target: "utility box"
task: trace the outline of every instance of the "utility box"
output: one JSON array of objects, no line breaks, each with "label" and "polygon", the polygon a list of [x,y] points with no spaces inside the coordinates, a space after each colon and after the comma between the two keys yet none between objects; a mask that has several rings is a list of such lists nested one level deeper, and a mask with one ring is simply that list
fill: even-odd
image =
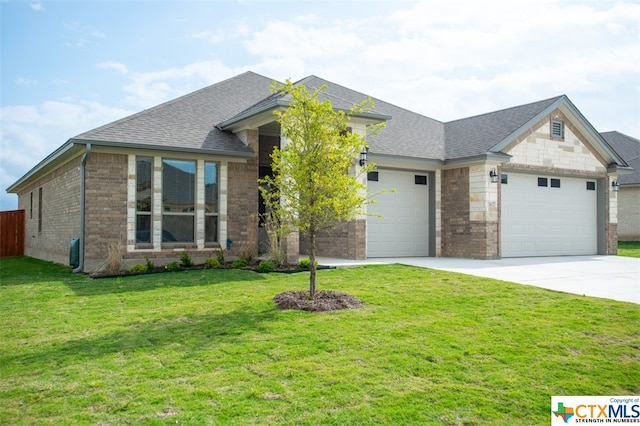
[{"label": "utility box", "polygon": [[79,259],[80,243],[79,239],[72,239],[70,244],[69,265],[73,267],[73,268],[77,268],[79,265]]}]

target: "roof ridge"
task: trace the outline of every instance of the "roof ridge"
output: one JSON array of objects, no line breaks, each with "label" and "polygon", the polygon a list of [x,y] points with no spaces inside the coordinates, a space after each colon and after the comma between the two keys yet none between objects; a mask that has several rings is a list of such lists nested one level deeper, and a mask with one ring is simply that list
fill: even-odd
[{"label": "roof ridge", "polygon": [[243,76],[251,74],[259,77],[268,78],[267,77],[249,70],[242,73],[217,82],[199,89],[184,94],[176,98],[171,99],[161,103],[126,116],[116,120],[86,131],[79,134],[69,139],[82,139],[80,136],[105,130],[137,118],[142,115],[150,113],[157,110],[184,100],[186,98],[214,88],[222,84]]},{"label": "roof ridge", "polygon": [[[431,120],[444,124],[444,122],[440,120],[434,118],[398,105],[389,102],[384,100],[364,93],[358,90],[355,90],[340,84],[325,79],[314,75],[309,75],[311,76],[306,77],[300,81],[314,77],[326,83],[337,86],[343,89],[351,91],[361,95],[365,96],[365,98],[371,98],[376,106],[380,103],[386,104],[387,105],[425,118]],[[331,96],[348,102],[351,102],[346,99],[342,98],[338,96],[333,95]]]},{"label": "roof ridge", "polygon": [[563,94],[557,96],[546,99],[536,101],[514,106],[500,109],[466,117],[461,118],[454,120],[446,122],[444,124],[449,124],[470,119],[482,117],[493,114],[504,112],[515,109],[529,106],[540,103],[545,103],[551,101],[556,101],[562,98],[567,96]]}]

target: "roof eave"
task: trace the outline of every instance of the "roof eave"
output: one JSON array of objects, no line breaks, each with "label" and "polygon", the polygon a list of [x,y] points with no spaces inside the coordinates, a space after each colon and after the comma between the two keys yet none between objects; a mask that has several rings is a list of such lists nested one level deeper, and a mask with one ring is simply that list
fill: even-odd
[{"label": "roof eave", "polygon": [[477,155],[448,159],[444,161],[444,166],[461,166],[466,164],[483,163],[488,163],[498,165],[504,163],[509,162],[512,156],[508,154],[501,152],[496,152],[490,151],[485,153]]},{"label": "roof eave", "polygon": [[[291,101],[281,98],[279,98],[264,104],[259,107],[247,110],[233,117],[218,124],[216,127],[223,131],[233,131],[243,127],[244,123],[268,112],[278,110],[283,110],[289,107]],[[375,112],[362,112],[350,115],[352,118],[359,119],[369,124],[373,124],[383,122],[391,119],[392,116]],[[336,111],[342,111],[346,113],[351,112],[348,110],[340,109],[336,108]]]},{"label": "roof eave", "polygon": [[631,167],[627,166],[621,166],[611,163],[607,169],[607,172],[611,174],[624,175],[628,175],[634,173],[635,169]]},{"label": "roof eave", "polygon": [[70,139],[46,157],[5,190],[9,193],[17,193],[20,187],[31,178],[41,172],[48,166],[68,154],[74,147],[75,145]]},{"label": "roof eave", "polygon": [[282,109],[287,107],[289,103],[280,98],[264,104],[259,107],[247,110],[237,115],[218,124],[216,127],[223,131],[229,131],[236,127],[243,122],[263,113],[271,110]]},{"label": "roof eave", "polygon": [[256,154],[250,151],[236,151],[216,150],[201,148],[191,148],[148,144],[150,145],[143,145],[135,143],[125,142],[82,139],[71,139],[75,144],[82,145],[91,144],[95,147],[109,147],[131,149],[176,152],[199,154],[241,158],[252,158],[256,157]]}]

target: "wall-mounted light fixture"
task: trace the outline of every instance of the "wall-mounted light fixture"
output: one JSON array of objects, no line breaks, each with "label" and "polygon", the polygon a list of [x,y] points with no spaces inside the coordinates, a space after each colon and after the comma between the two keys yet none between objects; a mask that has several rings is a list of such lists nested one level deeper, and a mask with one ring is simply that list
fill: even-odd
[{"label": "wall-mounted light fixture", "polygon": [[616,180],[615,179],[612,183],[612,190],[616,192],[620,191],[619,190],[620,185],[618,181]]},{"label": "wall-mounted light fixture", "polygon": [[497,183],[498,181],[498,175],[496,169],[494,168],[489,172],[490,180],[491,178],[491,183]]},{"label": "wall-mounted light fixture", "polygon": [[360,166],[365,166],[367,162],[367,157],[369,149],[368,145],[367,147],[366,145],[363,150],[360,154],[360,158],[359,162]]}]

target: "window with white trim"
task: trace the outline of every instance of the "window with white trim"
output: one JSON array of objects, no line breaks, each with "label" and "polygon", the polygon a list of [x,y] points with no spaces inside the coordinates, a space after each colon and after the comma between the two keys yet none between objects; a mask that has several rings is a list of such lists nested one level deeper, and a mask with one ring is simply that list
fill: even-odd
[{"label": "window with white trim", "polygon": [[149,157],[136,157],[136,243],[151,243],[152,235],[151,222],[152,224],[152,204],[153,182],[152,173],[153,175],[153,158]]},{"label": "window with white trim", "polygon": [[205,207],[205,243],[218,242],[218,217],[219,211],[218,186],[218,163],[212,162],[205,162],[204,164],[205,170],[204,175]]},{"label": "window with white trim", "polygon": [[187,160],[163,159],[162,164],[162,243],[185,242],[195,242],[195,208],[196,162]]}]

